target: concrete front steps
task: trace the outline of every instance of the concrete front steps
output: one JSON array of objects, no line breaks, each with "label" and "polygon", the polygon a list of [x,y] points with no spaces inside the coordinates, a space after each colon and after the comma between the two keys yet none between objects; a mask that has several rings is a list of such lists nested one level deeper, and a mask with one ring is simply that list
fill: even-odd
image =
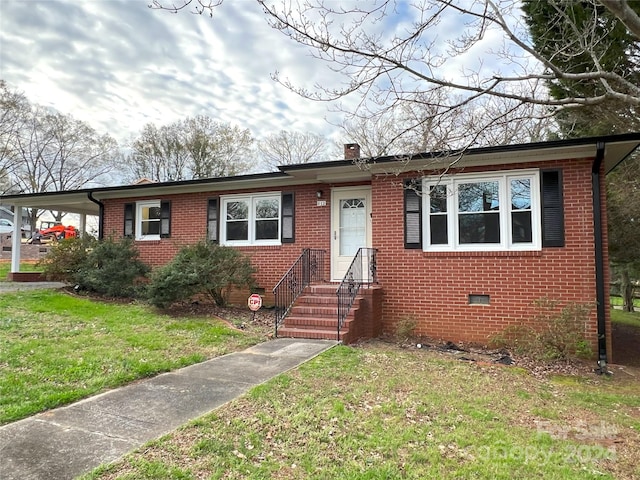
[{"label": "concrete front steps", "polygon": [[338,335],[337,327],[338,317],[338,301],[336,293],[338,284],[315,284],[307,287],[298,298],[285,320],[283,325],[278,330],[278,337],[337,340],[347,344],[357,340],[353,334],[353,323],[363,297],[361,295],[357,296],[351,309]]}]

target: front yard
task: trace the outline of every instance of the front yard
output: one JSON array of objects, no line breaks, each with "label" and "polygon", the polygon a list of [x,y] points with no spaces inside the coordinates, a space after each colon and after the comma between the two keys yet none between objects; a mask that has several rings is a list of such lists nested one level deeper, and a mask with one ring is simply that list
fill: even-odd
[{"label": "front yard", "polygon": [[245,348],[265,339],[259,332],[250,333],[239,331],[212,316],[191,316],[173,317],[156,313],[146,305],[136,304],[96,302],[61,292],[41,290],[35,291],[0,294],[0,424],[14,421],[44,410],[67,404],[109,388],[117,387],[128,382],[202,361],[209,358]]},{"label": "front yard", "polygon": [[[615,366],[612,378],[591,374],[592,362],[577,368],[555,370],[579,374],[534,373],[521,365],[503,366],[408,343],[400,344],[376,340],[354,347],[339,346],[295,370],[279,376],[229,404],[140,449],[119,462],[86,475],[86,479],[226,478],[285,479],[505,478],[640,478],[640,466],[636,455],[640,448],[640,368]],[[238,310],[232,324],[246,328],[242,331],[207,314],[200,304],[164,316],[142,304],[98,302],[57,291],[32,291],[0,295],[0,423],[5,423],[97,393],[102,390],[239,349],[266,339],[271,330],[247,321]],[[640,314],[613,314],[613,323],[640,331]]]},{"label": "front yard", "polygon": [[456,360],[449,355],[425,349],[405,348],[377,341],[354,348],[338,346],[301,367],[252,390],[249,394],[138,450],[121,461],[82,478],[95,480],[168,478],[177,479],[429,479],[509,479],[518,478],[573,479],[640,478],[640,468],[637,454],[640,449],[640,371],[619,371],[612,379],[593,375],[535,377],[522,368]]}]

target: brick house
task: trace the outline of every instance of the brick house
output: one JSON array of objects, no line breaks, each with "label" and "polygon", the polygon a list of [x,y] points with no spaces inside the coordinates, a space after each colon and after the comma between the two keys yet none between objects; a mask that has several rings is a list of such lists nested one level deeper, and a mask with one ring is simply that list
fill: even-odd
[{"label": "brick house", "polygon": [[[151,183],[63,192],[4,196],[1,202],[14,205],[18,216],[23,208],[34,207],[100,215],[100,236],[133,236],[142,260],[155,267],[169,261],[182,246],[204,239],[237,248],[251,257],[265,305],[276,305],[275,316],[284,318],[278,334],[336,338],[336,290],[343,279],[347,293],[362,285],[343,310],[340,338],[349,341],[393,331],[400,320],[410,319],[416,322],[416,333],[439,339],[486,344],[490,336],[509,326],[532,321],[534,300],[545,298],[594,305],[586,330],[601,363],[611,352],[608,282],[608,264],[604,176],[640,145],[640,134],[623,135],[471,149],[461,153],[435,152],[404,157],[360,158],[358,145],[345,145],[345,160],[281,167],[279,172],[177,182]],[[272,290],[291,268],[292,276],[286,282],[285,306]],[[19,272],[19,249],[14,247],[12,273]],[[299,286],[303,277],[307,279],[304,291],[291,293],[291,285]],[[247,292],[238,292],[238,299],[246,299]]]}]

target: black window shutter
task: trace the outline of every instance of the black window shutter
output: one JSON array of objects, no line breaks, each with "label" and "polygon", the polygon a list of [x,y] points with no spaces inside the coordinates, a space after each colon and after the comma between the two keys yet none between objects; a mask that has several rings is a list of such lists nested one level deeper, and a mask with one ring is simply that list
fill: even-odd
[{"label": "black window shutter", "polygon": [[219,243],[218,234],[218,197],[208,199],[207,214],[207,241],[214,243]]},{"label": "black window shutter", "polygon": [[405,249],[418,249],[422,248],[422,195],[421,197],[422,185],[420,179],[412,179],[404,181],[404,245]]},{"label": "black window shutter", "polygon": [[171,202],[167,200],[165,201],[161,201],[160,205],[161,209],[160,216],[160,238],[166,238],[170,237],[171,223]]},{"label": "black window shutter", "polygon": [[294,192],[282,193],[282,218],[281,241],[283,243],[295,243],[295,215]]},{"label": "black window shutter", "polygon": [[542,247],[565,247],[564,222],[563,199],[563,191],[562,170],[541,170],[542,212]]},{"label": "black window shutter", "polygon": [[128,203],[124,205],[124,236],[130,238],[134,238],[135,214],[135,205],[132,203]]}]

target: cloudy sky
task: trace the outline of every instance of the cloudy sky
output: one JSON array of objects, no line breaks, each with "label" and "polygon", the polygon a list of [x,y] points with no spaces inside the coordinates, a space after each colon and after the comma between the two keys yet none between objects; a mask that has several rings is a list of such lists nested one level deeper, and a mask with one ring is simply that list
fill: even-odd
[{"label": "cloudy sky", "polygon": [[315,61],[301,48],[267,25],[264,14],[252,0],[229,0],[220,7],[220,14],[213,18],[184,11],[178,14],[148,8],[149,0],[0,0],[0,76],[13,89],[23,92],[31,103],[49,106],[88,123],[101,133],[109,133],[123,144],[149,122],[160,125],[198,114],[207,115],[218,121],[249,128],[256,139],[283,130],[310,132],[327,136],[336,135],[336,128],[326,120],[339,121],[338,117],[327,109],[327,104],[305,101],[272,80],[270,75],[277,70],[298,85],[310,87],[329,73],[325,65]]},{"label": "cloudy sky", "polygon": [[[308,51],[269,26],[264,13],[255,0],[227,0],[215,10],[213,18],[184,10],[177,14],[148,8],[149,0],[0,0],[0,78],[6,81],[11,89],[23,92],[31,103],[47,106],[86,122],[100,133],[109,133],[125,146],[148,122],[160,126],[195,115],[206,115],[217,121],[248,128],[256,139],[285,130],[320,134],[338,142],[345,141],[336,126],[343,119],[330,104],[305,100],[271,79],[275,71],[296,86],[313,90],[314,85],[337,86],[346,80],[331,72],[328,65],[311,57]],[[495,68],[485,53],[501,40],[490,32],[482,42],[463,57],[449,58],[439,73],[444,77],[459,75],[462,70],[480,64],[487,69]],[[412,26],[407,2],[400,1],[394,11],[375,25],[381,35],[405,34]],[[428,52],[445,55],[446,37],[460,36],[465,22],[456,15],[450,15],[435,29]],[[328,0],[343,5],[354,0]]]}]

